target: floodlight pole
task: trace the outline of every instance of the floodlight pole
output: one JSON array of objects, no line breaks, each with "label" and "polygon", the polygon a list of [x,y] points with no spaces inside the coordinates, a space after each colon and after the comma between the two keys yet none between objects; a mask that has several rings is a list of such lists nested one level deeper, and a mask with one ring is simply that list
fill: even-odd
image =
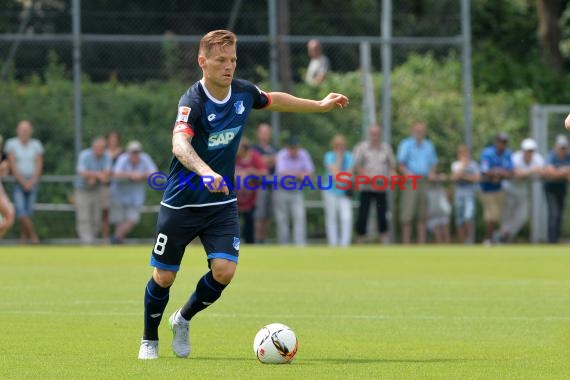
[{"label": "floodlight pole", "polygon": [[73,46],[73,71],[74,93],[74,115],[75,137],[74,146],[75,144],[75,159],[78,159],[82,146],[82,116],[81,81],[81,5],[80,0],[72,0],[72,24]]}]

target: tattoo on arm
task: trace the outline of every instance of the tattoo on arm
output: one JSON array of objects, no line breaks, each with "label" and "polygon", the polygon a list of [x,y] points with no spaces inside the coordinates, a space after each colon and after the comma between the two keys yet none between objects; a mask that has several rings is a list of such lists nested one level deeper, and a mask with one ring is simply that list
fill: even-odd
[{"label": "tattoo on arm", "polygon": [[207,171],[211,170],[207,164],[200,158],[194,149],[191,144],[192,137],[182,133],[178,133],[173,136],[173,153],[177,158],[185,167],[191,171],[195,172],[199,175]]}]

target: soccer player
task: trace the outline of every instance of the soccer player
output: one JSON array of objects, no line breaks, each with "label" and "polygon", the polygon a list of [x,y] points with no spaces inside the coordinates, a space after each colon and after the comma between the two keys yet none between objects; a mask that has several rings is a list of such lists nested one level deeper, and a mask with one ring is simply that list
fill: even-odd
[{"label": "soccer player", "polygon": [[237,266],[240,241],[236,196],[232,183],[234,176],[236,154],[248,115],[252,108],[286,112],[325,112],[348,106],[348,98],[341,94],[331,93],[321,100],[302,99],[280,92],[264,92],[248,81],[233,78],[236,67],[236,47],[237,39],[234,33],[226,30],[218,30],[207,33],[201,40],[198,57],[198,63],[203,73],[202,79],[191,86],[182,96],[178,105],[178,113],[173,131],[173,154],[168,181],[161,204],[157,222],[156,241],[151,253],[151,264],[154,268],[151,278],[146,286],[144,301],[144,330],[139,353],[139,359],[158,359],[158,328],[169,297],[169,289],[174,281],[187,245],[198,235],[206,252],[209,270],[198,282],[195,290],[186,303],[169,317],[169,321],[173,334],[172,350],[177,357],[188,357],[190,353],[189,322],[196,314],[216,301],[233,278]]}]

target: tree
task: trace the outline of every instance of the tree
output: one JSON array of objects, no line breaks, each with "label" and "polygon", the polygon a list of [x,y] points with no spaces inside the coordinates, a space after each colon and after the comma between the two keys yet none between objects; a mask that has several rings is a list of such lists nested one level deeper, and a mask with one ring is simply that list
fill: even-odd
[{"label": "tree", "polygon": [[561,33],[559,25],[559,21],[561,14],[560,5],[560,1],[556,0],[537,0],[537,7],[539,19],[538,29],[538,33],[542,47],[543,57],[546,63],[558,74],[562,74],[564,70],[564,61],[560,51]]}]

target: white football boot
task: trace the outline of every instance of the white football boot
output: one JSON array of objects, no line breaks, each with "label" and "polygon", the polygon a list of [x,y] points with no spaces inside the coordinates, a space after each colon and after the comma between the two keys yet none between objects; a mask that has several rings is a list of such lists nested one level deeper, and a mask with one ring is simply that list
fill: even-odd
[{"label": "white football boot", "polygon": [[175,313],[170,316],[169,321],[170,326],[173,334],[172,349],[174,353],[177,357],[184,358],[188,357],[190,354],[189,325],[189,322],[184,320],[182,316],[179,315],[179,309]]},{"label": "white football boot", "polygon": [[145,360],[154,359],[158,359],[158,340],[142,340],[139,352],[138,359]]}]

